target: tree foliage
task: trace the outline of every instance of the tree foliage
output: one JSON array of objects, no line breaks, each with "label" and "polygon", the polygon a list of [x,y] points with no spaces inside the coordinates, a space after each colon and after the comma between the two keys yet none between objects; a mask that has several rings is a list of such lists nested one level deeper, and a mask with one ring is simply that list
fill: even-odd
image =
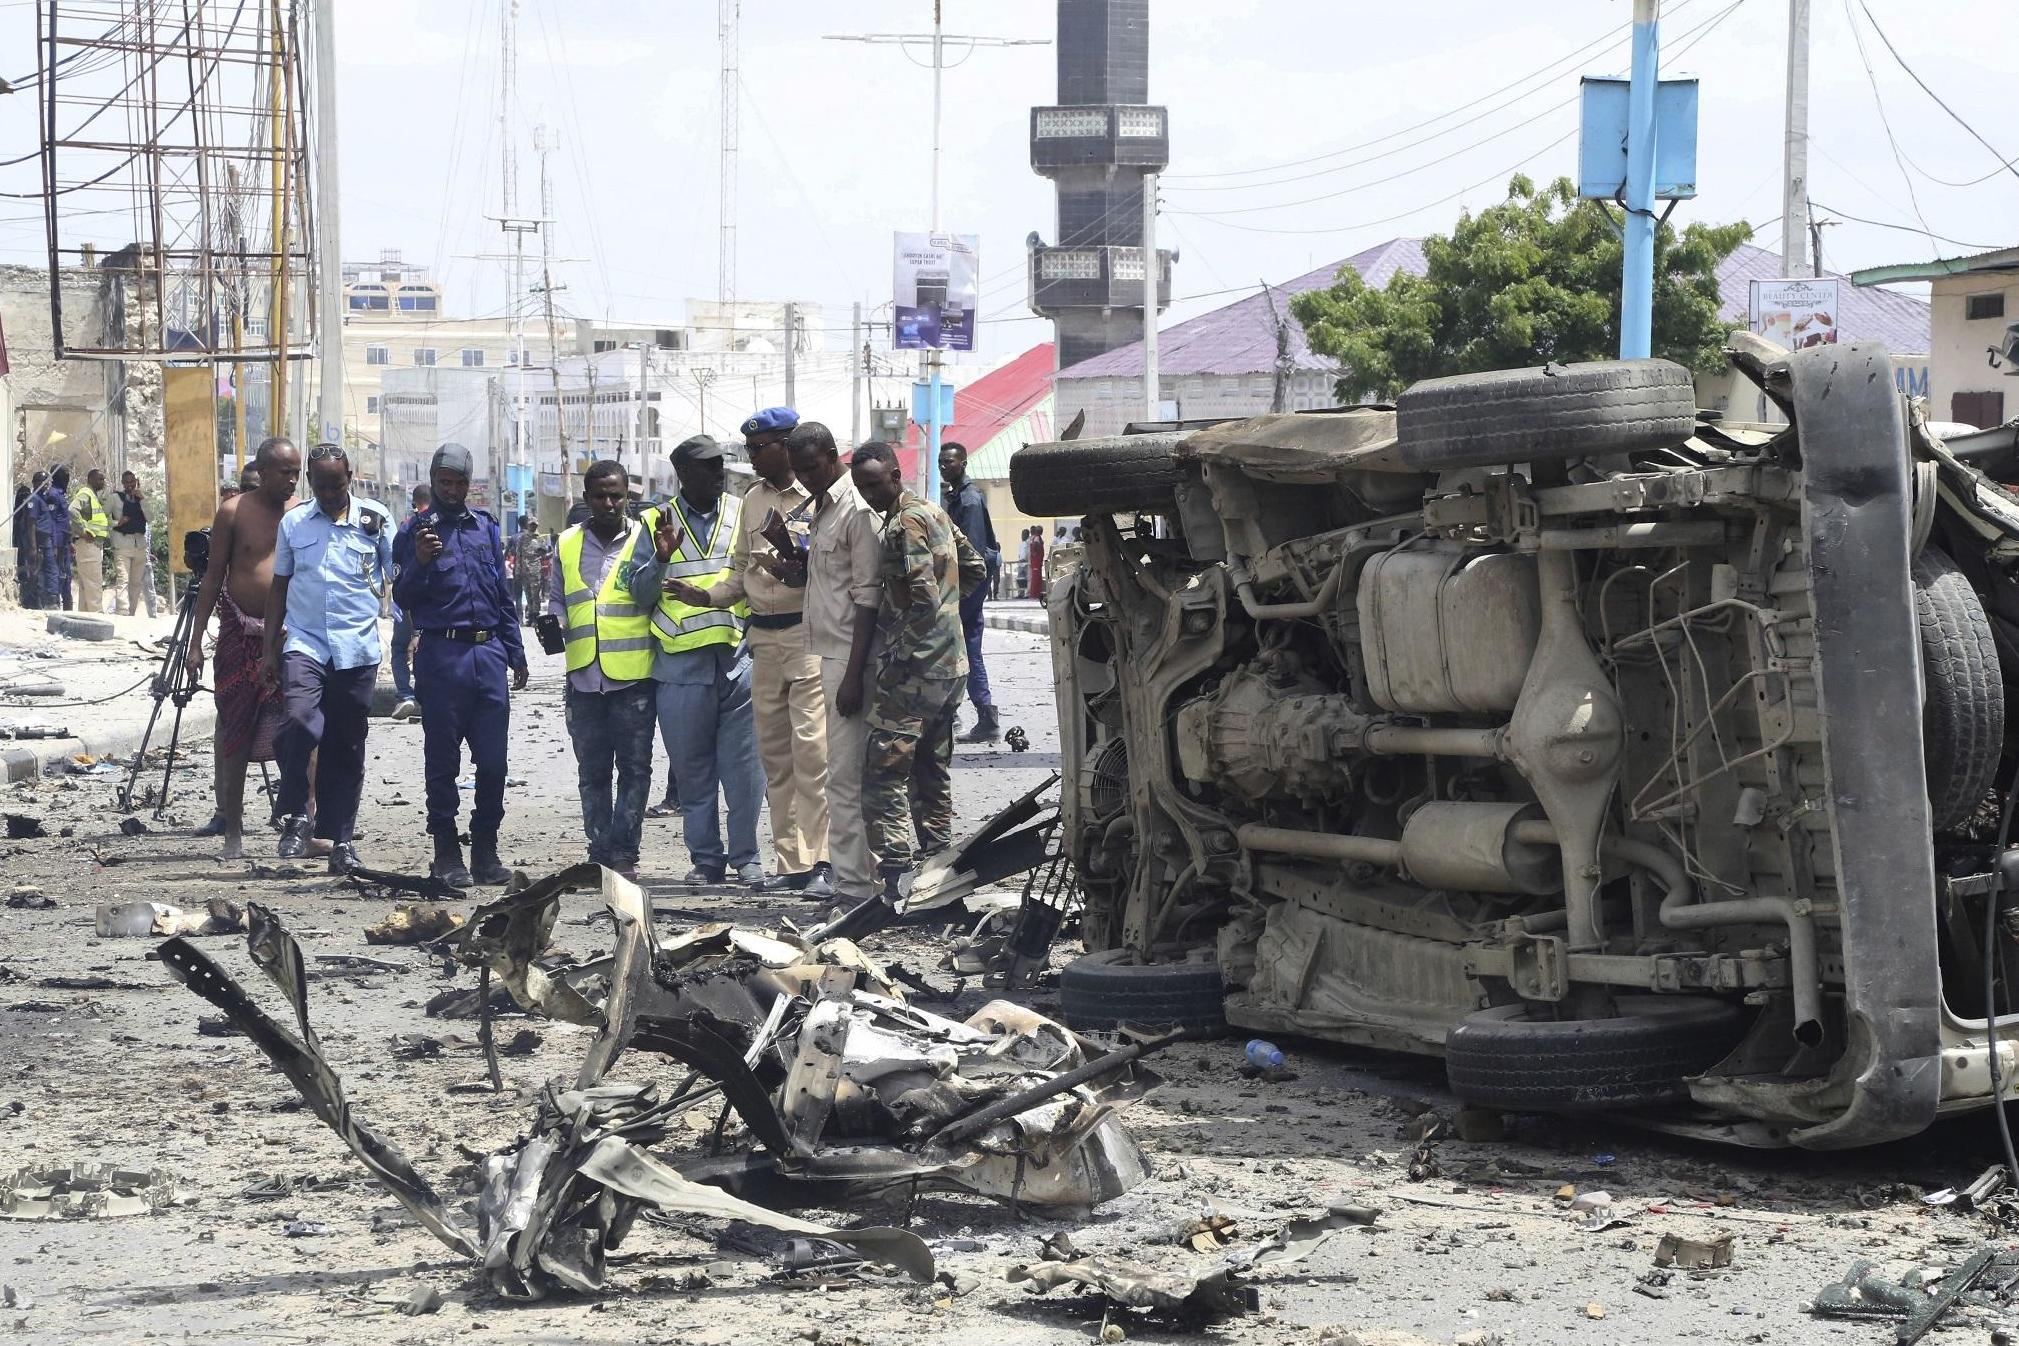
[{"label": "tree foliage", "polygon": [[[1613,358],[1618,352],[1622,242],[1600,203],[1578,199],[1567,177],[1539,189],[1525,176],[1514,177],[1504,202],[1461,217],[1449,237],[1431,236],[1423,242],[1429,269],[1423,277],[1397,271],[1384,289],[1369,288],[1349,266],[1329,289],[1306,292],[1290,302],[1313,351],[1336,360],[1341,370],[1335,390],[1342,401],[1391,397],[1421,378],[1535,364]],[[1657,231],[1652,352],[1701,372],[1718,367],[1727,324],[1720,319],[1716,269],[1753,231],[1741,222],[1723,225],[1691,224],[1679,234],[1665,225]]]}]

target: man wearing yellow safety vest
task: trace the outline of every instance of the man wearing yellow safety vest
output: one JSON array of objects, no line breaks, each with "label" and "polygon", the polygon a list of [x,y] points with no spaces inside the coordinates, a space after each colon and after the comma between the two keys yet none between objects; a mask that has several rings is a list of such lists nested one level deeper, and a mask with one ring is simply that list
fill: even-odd
[{"label": "man wearing yellow safety vest", "polygon": [[[754,887],[765,880],[755,835],[766,782],[758,753],[751,688],[751,658],[744,639],[750,611],[745,601],[728,608],[692,605],[683,597],[726,581],[731,573],[730,552],[740,526],[742,500],[726,493],[725,448],[711,437],[700,433],[681,442],[670,455],[680,487],[672,499],[644,516],[653,536],[653,551],[632,573],[632,595],[637,605],[655,604],[650,621],[660,649],[653,667],[660,729],[677,784],[683,832],[692,867],[684,882],[712,884],[728,880]],[[727,805],[727,848],[722,833],[718,795]]]},{"label": "man wearing yellow safety vest", "polygon": [[558,541],[541,644],[550,653],[565,651],[568,682],[564,695],[565,718],[575,753],[589,859],[636,879],[644,812],[651,781],[652,732],[656,718],[656,687],[652,675],[657,642],[652,629],[652,608],[634,599],[631,582],[636,567],[653,553],[650,532],[628,515],[629,477],[621,462],[596,461],[584,474],[584,497],[590,510],[586,522],[567,528]]},{"label": "man wearing yellow safety vest", "polygon": [[93,614],[102,613],[105,556],[112,523],[102,501],[107,481],[102,470],[94,467],[87,474],[87,485],[75,493],[70,503],[74,526],[74,555],[78,610]]}]

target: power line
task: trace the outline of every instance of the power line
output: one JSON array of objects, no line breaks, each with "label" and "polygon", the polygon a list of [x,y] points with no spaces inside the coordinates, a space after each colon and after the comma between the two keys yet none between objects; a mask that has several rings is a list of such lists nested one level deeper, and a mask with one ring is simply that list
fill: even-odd
[{"label": "power line", "polygon": [[[2007,158],[1941,98],[1907,63],[1873,16],[1865,0],[1859,0],[1859,6],[1876,34],[1897,63],[1926,94],[1981,145],[2001,161],[1998,168],[1980,178],[1967,183],[1943,183],[1952,186],[1966,186],[1987,180],[1999,171],[2009,171],[2019,178],[2019,156]],[[1860,44],[1861,57],[1864,52]]]},{"label": "power line", "polygon": [[[1293,208],[1335,199],[1392,183],[1447,162],[1523,129],[1526,123],[1515,123],[1470,144],[1444,153],[1434,158],[1379,178],[1327,193],[1298,200],[1222,210],[1191,211],[1186,213],[1201,218],[1254,213]],[[1673,55],[1679,58],[1739,7],[1743,0],[1734,0],[1728,6],[1695,28],[1685,33]],[[1582,94],[1575,94],[1544,110],[1540,115],[1547,116],[1579,102]]]},{"label": "power line", "polygon": [[1924,235],[1932,241],[1939,241],[1958,247],[1987,252],[2002,245],[1997,244],[1969,242],[1929,232],[1924,225],[1911,225],[1870,219],[1854,215],[1835,207],[1831,207],[1819,201],[1814,201],[1815,205],[1832,214],[1857,223],[1904,232],[1911,232]]},{"label": "power line", "polygon": [[[1283,163],[1252,168],[1201,173],[1165,175],[1164,180],[1174,183],[1204,179],[1256,175],[1320,162],[1373,147],[1412,133],[1458,114],[1549,73],[1557,67],[1582,58],[1592,50],[1615,42],[1633,27],[1630,23],[1610,29],[1604,34],[1554,61],[1475,99],[1383,136],[1316,155]],[[1476,117],[1425,138],[1425,142],[1480,119]],[[1678,13],[1696,0],[1682,0],[1671,8],[1670,14]],[[1378,158],[1412,147],[1402,146],[1373,157]],[[1532,90],[1509,102],[1517,102],[1541,90]],[[1175,188],[1181,190],[1219,190],[1212,188]],[[1482,113],[1482,117],[1500,109],[1494,108]],[[1266,186],[1272,184],[1262,183],[1249,186]]]},{"label": "power line", "polygon": [[1908,171],[1904,156],[1892,129],[1873,70],[1854,16],[1851,11],[1850,0],[1844,0],[1844,11],[1874,99],[1875,105],[1895,163],[1905,187],[1910,206],[1920,226],[1920,231],[1933,244],[1936,237],[1929,228],[1920,208],[1912,179]]}]

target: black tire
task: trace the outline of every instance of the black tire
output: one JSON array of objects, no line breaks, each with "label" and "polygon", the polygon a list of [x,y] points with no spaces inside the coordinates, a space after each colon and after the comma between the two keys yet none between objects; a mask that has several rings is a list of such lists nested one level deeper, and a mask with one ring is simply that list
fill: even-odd
[{"label": "black tire", "polygon": [[1135,956],[1125,949],[1111,949],[1085,955],[1061,970],[1060,1007],[1067,1025],[1077,1030],[1107,1030],[1125,1024],[1153,1027],[1181,1027],[1206,1035],[1225,1031],[1223,980],[1216,962],[1191,962],[1142,965],[1129,961]]},{"label": "black tire", "polygon": [[1513,1111],[1553,1112],[1620,1109],[1676,1102],[1686,1097],[1685,1079],[1703,1072],[1724,1057],[1743,1034],[1747,1018],[1740,1008],[1708,997],[1618,996],[1619,1017],[1568,1021],[1530,1018],[1528,1005],[1499,1006],[1472,1014],[1452,1028],[1446,1038],[1446,1072],[1453,1093],[1467,1103]]},{"label": "black tire", "polygon": [[2004,689],[1994,634],[1981,602],[1967,579],[1941,550],[1927,546],[1913,559],[1912,573],[1925,694],[1922,710],[1925,768],[1934,831],[1950,831],[1969,819],[1991,789],[2003,746],[2005,725]]},{"label": "black tire", "polygon": [[1019,509],[1035,517],[1070,517],[1108,513],[1171,513],[1175,508],[1174,491],[1179,479],[1175,450],[1182,434],[1158,433],[1030,444],[1014,453],[1009,464],[1012,495]]},{"label": "black tire", "polygon": [[1642,359],[1552,365],[1437,378],[1415,383],[1397,399],[1397,431],[1401,456],[1411,466],[1431,471],[1624,453],[1679,444],[1693,432],[1697,408],[1689,370],[1668,360]]}]

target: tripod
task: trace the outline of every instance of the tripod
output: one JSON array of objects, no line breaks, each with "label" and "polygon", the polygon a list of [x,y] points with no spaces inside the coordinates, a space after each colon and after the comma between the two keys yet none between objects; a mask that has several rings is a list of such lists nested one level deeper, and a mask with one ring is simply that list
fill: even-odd
[{"label": "tripod", "polygon": [[174,715],[160,790],[153,813],[154,818],[161,818],[168,803],[170,780],[175,764],[183,711],[200,689],[198,682],[188,674],[187,655],[191,639],[201,641],[201,633],[194,630],[195,605],[201,576],[199,572],[191,575],[182,595],[161,664],[150,683],[154,704],[145,733],[133,757],[126,782],[119,796],[122,811],[133,811],[133,791],[165,702],[173,701]]}]

